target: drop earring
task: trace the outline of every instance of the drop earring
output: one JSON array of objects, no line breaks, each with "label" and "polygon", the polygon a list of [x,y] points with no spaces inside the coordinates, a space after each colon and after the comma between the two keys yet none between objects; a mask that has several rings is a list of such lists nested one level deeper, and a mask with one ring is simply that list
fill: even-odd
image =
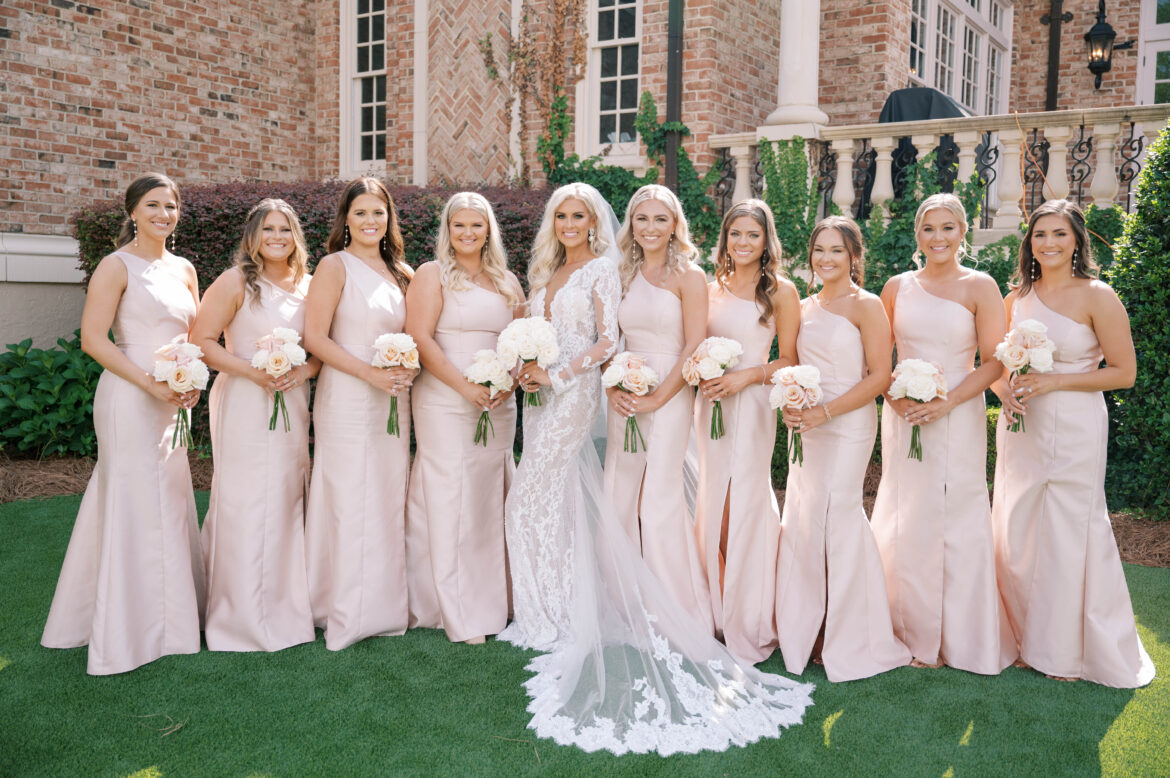
[{"label": "drop earring", "polygon": [[175,250],[175,235],[177,229],[173,230],[169,237],[170,243],[170,250],[173,254]]},{"label": "drop earring", "polygon": [[590,227],[587,234],[588,236],[588,240],[591,245],[594,241],[596,236],[595,228]]},{"label": "drop earring", "polygon": [[386,235],[384,234],[380,242],[381,252],[384,256],[387,250],[387,246]]},{"label": "drop earring", "polygon": [[137,226],[136,221],[132,219],[132,228],[133,246],[138,247],[137,232]]},{"label": "drop earring", "polygon": [[1031,280],[1034,282],[1038,280],[1040,273],[1039,262],[1033,258],[1030,268],[1030,272]]},{"label": "drop earring", "polygon": [[1079,253],[1079,249],[1075,249],[1072,255],[1071,268],[1071,277],[1077,277],[1078,264],[1080,255]]},{"label": "drop earring", "polygon": [[350,234],[349,229],[347,223],[344,228],[344,246],[348,246],[350,243]]}]

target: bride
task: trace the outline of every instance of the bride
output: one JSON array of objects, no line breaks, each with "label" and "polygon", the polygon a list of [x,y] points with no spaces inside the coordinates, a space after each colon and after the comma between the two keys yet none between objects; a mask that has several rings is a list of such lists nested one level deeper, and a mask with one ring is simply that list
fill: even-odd
[{"label": "bride", "polygon": [[513,588],[514,620],[499,637],[515,645],[547,652],[529,664],[530,726],[539,735],[589,751],[689,753],[751,743],[801,721],[813,687],[741,665],[674,601],[646,567],[620,526],[604,495],[600,458],[589,433],[604,435],[604,424],[597,426],[602,394],[599,366],[617,349],[621,286],[616,259],[616,219],[597,190],[577,182],[557,189],[548,201],[530,260],[531,314],[549,319],[557,333],[560,357],[547,371],[527,363],[519,379],[526,391],[542,390],[544,404],[524,409],[524,452],[505,506],[506,536]]}]

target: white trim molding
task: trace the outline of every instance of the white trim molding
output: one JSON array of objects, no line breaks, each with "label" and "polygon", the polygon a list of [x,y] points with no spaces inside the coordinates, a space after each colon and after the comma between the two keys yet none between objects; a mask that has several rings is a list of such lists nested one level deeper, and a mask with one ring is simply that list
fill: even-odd
[{"label": "white trim molding", "polygon": [[0,282],[23,283],[79,284],[84,280],[84,274],[78,265],[78,242],[72,237],[0,232]]}]

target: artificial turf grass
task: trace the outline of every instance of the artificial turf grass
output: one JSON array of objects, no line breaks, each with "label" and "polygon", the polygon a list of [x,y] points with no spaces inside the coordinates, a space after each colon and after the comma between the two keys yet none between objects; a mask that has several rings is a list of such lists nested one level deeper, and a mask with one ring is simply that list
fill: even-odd
[{"label": "artificial turf grass", "polygon": [[[940,775],[1167,774],[1170,745],[1170,683],[1160,678],[1143,690],[1114,690],[1086,683],[1060,683],[1015,667],[991,678],[950,670],[899,669],[875,678],[843,684],[828,684],[820,667],[810,666],[803,678],[818,684],[804,722],[780,737],[723,753],[669,757],[590,754],[535,738],[527,728],[524,664],[534,655],[494,640],[483,646],[451,645],[439,630],[416,630],[403,637],[369,639],[338,653],[326,651],[322,640],[271,654],[202,652],[192,656],[168,656],[128,674],[99,678],[85,675],[85,649],[48,650],[37,644],[80,498],[74,497],[0,505],[0,666],[0,720],[0,775],[88,775],[223,776],[503,774],[657,774]],[[1126,566],[1144,644],[1159,667],[1170,673],[1170,570]],[[778,673],[783,667],[777,654],[760,668]]]}]

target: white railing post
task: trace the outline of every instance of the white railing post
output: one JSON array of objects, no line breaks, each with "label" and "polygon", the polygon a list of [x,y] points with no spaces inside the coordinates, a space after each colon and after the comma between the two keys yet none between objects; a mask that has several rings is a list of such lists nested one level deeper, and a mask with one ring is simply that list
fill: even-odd
[{"label": "white railing post", "polygon": [[1070,191],[1067,166],[1068,141],[1072,133],[1072,128],[1067,125],[1056,125],[1043,127],[1045,139],[1049,142],[1049,166],[1046,176],[1047,185],[1046,198],[1049,194],[1053,199],[1065,199]]},{"label": "white railing post", "polygon": [[1019,201],[1023,194],[1023,187],[1020,169],[1021,157],[1020,144],[1023,138],[1021,131],[1015,128],[1000,130],[1000,141],[1002,145],[1002,163],[997,180],[999,185],[1000,206],[993,220],[993,227],[997,229],[1018,229],[1021,219]]},{"label": "white railing post", "polygon": [[959,151],[958,155],[959,161],[957,177],[958,182],[967,183],[976,172],[976,150],[981,137],[979,132],[966,131],[954,133],[954,141],[958,147]]},{"label": "white railing post", "polygon": [[837,167],[836,178],[832,195],[832,200],[844,214],[849,215],[855,199],[853,179],[853,151],[854,143],[852,139],[833,140],[830,147],[837,156]]},{"label": "white railing post", "polygon": [[875,178],[870,198],[872,208],[880,208],[883,213],[883,218],[888,220],[889,214],[885,207],[885,203],[892,199],[894,195],[892,176],[892,153],[897,143],[896,139],[892,137],[874,137],[872,141],[872,146],[877,153]]},{"label": "white railing post", "polygon": [[1093,204],[1099,207],[1107,207],[1113,204],[1119,190],[1116,168],[1114,164],[1114,155],[1117,137],[1120,133],[1120,124],[1103,124],[1093,126],[1093,134],[1097,152],[1090,192],[1093,198]]},{"label": "white railing post", "polygon": [[752,147],[747,145],[729,147],[729,152],[735,162],[735,186],[733,194],[734,204],[753,197],[751,182],[751,157]]}]

